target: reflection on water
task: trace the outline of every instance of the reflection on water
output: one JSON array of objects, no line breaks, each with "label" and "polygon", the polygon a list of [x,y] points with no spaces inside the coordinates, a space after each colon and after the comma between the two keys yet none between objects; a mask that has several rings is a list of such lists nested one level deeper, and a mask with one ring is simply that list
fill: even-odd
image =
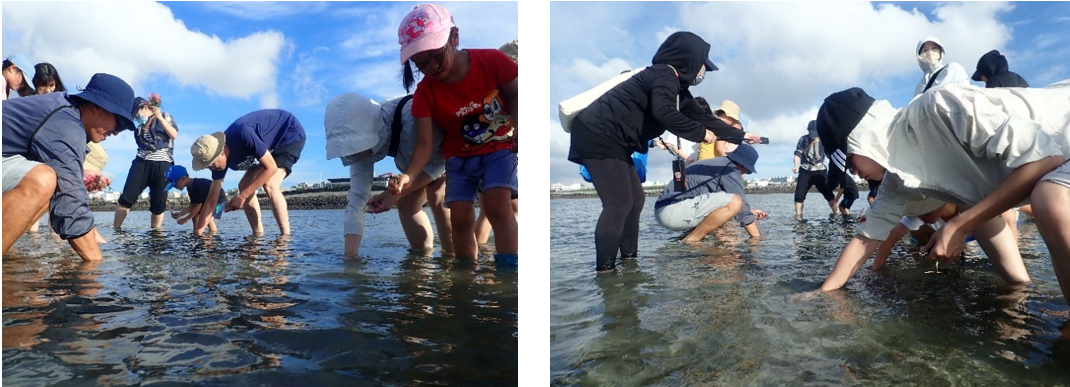
[{"label": "reflection on water", "polygon": [[[290,211],[296,237],[245,236],[244,219],[224,217],[220,225],[223,235],[205,238],[193,237],[188,228],[171,225],[164,232],[101,230],[106,240],[103,263],[83,264],[64,242],[46,234],[24,236],[3,259],[3,382],[5,386],[58,384],[83,385],[131,385],[164,382],[217,385],[303,385],[517,384],[517,271],[496,270],[491,254],[473,263],[426,255],[405,254],[407,243],[394,216],[370,216],[360,259],[343,261],[341,231],[325,219],[341,219],[343,211]],[[129,217],[127,230],[147,230],[148,215]],[[111,213],[97,213],[98,224],[110,224]]]},{"label": "reflection on water", "polygon": [[818,288],[855,228],[855,219],[829,215],[816,197],[807,207],[805,222],[795,222],[791,195],[750,195],[751,206],[765,210],[774,217],[759,224],[763,237],[747,240],[745,231],[732,223],[695,247],[668,241],[679,234],[660,228],[653,219],[652,200],[644,211],[639,258],[625,260],[614,274],[595,276],[593,230],[600,208],[597,198],[551,200],[551,377],[553,385],[886,385],[1066,385],[1070,361],[1070,309],[1060,293],[1046,249],[1033,223],[1023,222],[1021,248],[1033,283],[1023,287],[1004,284],[973,242],[967,249],[967,261],[962,269],[932,274],[933,264],[917,257],[915,249],[902,242],[880,274],[864,269],[841,291],[809,297],[802,293]]}]

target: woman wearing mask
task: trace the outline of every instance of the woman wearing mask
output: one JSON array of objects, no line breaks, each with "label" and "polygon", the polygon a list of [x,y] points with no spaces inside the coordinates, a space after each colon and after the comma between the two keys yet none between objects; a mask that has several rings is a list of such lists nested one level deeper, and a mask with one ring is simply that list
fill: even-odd
[{"label": "woman wearing mask", "polygon": [[134,103],[138,108],[135,118],[138,126],[134,134],[138,146],[137,155],[133,161],[115,211],[113,226],[115,230],[121,229],[123,221],[146,187],[150,190],[149,194],[152,229],[162,229],[163,215],[166,209],[166,188],[167,184],[166,172],[173,164],[173,152],[174,140],[177,136],[178,127],[171,115],[160,110],[161,100],[158,94],[153,93],[148,100],[138,97]]},{"label": "woman wearing mask", "polygon": [[[692,142],[714,142],[718,136],[739,138],[739,131],[701,108],[689,92],[689,87],[699,84],[707,71],[718,70],[709,59],[710,45],[697,35],[689,32],[675,32],[664,41],[653,57],[651,66],[608,91],[577,115],[572,123],[571,144],[568,159],[587,168],[603,206],[595,231],[596,257],[596,270],[601,272],[615,269],[618,250],[622,257],[637,257],[640,213],[646,198],[630,154],[634,152],[647,153],[649,141],[668,131]],[[746,142],[758,142],[758,135],[746,133]]]},{"label": "woman wearing mask", "polygon": [[916,96],[932,88],[950,84],[969,84],[969,78],[963,66],[955,62],[944,64],[945,49],[936,37],[928,37],[918,42],[916,53],[919,66],[923,72],[923,76],[914,90]]}]

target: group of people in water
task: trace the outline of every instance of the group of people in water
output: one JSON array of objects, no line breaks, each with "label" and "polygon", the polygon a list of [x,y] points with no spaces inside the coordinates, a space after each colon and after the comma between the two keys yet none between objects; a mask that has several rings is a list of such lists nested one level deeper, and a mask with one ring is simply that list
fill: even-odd
[{"label": "group of people in water", "polygon": [[[1031,89],[1025,79],[1009,70],[1006,58],[994,49],[980,58],[972,77],[958,63],[944,63],[945,49],[938,39],[930,36],[919,41],[914,54],[923,72],[912,101],[900,110],[856,87],[830,94],[797,144],[792,171],[798,173],[795,217],[801,220],[805,194],[816,185],[833,213],[848,214],[859,193],[851,173],[870,182],[870,210],[859,218],[858,234],[847,243],[820,291],[841,289],[876,251],[874,270],[880,270],[895,243],[909,232],[917,236],[929,258],[945,264],[960,257],[966,237],[975,238],[1002,278],[1012,284],[1030,281],[1017,245],[1017,211],[1032,215],[1050,253],[1052,264],[1065,297],[1070,297],[1070,147],[1070,80]],[[688,88],[702,82],[705,72],[718,70],[709,59],[710,45],[692,32],[672,33],[657,50],[649,67],[605,92],[572,120],[569,160],[585,166],[604,206],[595,227],[596,271],[614,271],[617,260],[638,255],[638,228],[644,197],[631,153],[645,153],[666,131],[706,147],[721,141],[740,145],[722,157],[703,160],[701,155],[683,171],[682,184],[669,183],[655,204],[655,220],[667,229],[684,230],[682,242],[696,242],[734,217],[752,238],[760,235],[755,222],[769,215],[748,205],[740,176],[755,170],[757,135],[737,129],[698,103]],[[986,83],[984,88],[968,84],[970,79]]]},{"label": "group of people in water", "polygon": [[[211,170],[211,179],[192,177],[184,166],[174,164],[173,151],[179,128],[174,116],[161,109],[162,98],[154,93],[147,98],[136,97],[130,84],[112,74],[96,73],[81,92],[68,95],[55,68],[46,62],[33,66],[21,55],[10,55],[3,63],[3,251],[5,255],[21,234],[37,228],[38,219],[47,213],[49,226],[84,260],[102,260],[99,244],[106,242],[97,230],[88,205],[88,193],[108,187],[112,181],[102,172],[108,156],[99,143],[124,131],[132,131],[138,147],[114,214],[113,227],[118,231],[138,198],[148,187],[152,229],[161,229],[170,188],[189,191],[190,206],[170,213],[181,225],[192,220],[193,233],[217,232],[215,221],[225,212],[243,209],[254,234],[264,233],[257,191],[263,187],[282,236],[291,234],[286,202],[281,185],[301,156],[306,140],[305,128],[293,113],[279,109],[262,109],[240,117],[222,131],[202,135],[191,145],[192,171]],[[377,103],[351,92],[336,97],[326,107],[324,124],[327,137],[327,159],[340,158],[351,170],[351,187],[343,227],[345,256],[357,257],[364,228],[364,212],[385,212],[397,206],[405,234],[414,250],[429,252],[433,249],[433,234],[422,208],[428,202],[435,217],[443,252],[465,260],[478,258],[477,243],[485,243],[492,227],[498,265],[516,266],[518,260],[517,203],[518,193],[516,136],[518,92],[517,41],[513,41],[498,49],[460,49],[459,31],[448,10],[436,4],[420,4],[404,17],[398,29],[403,88],[411,94]],[[402,173],[393,177],[386,192],[370,197],[373,163],[391,156]],[[235,195],[228,199],[222,188],[228,170],[245,170]],[[480,201],[480,217],[475,212],[475,201]],[[417,84],[416,71],[423,75]]]}]

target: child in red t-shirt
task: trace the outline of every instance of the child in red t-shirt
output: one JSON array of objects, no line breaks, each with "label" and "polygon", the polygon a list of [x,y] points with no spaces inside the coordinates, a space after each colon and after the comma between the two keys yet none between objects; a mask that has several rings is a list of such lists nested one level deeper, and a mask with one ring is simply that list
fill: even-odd
[{"label": "child in red t-shirt", "polygon": [[391,182],[390,189],[398,192],[410,183],[410,177],[418,174],[427,162],[432,139],[432,123],[437,123],[443,130],[442,152],[446,160],[446,204],[450,207],[455,253],[460,258],[475,259],[478,253],[474,233],[476,194],[481,181],[485,200],[482,204],[493,227],[496,251],[495,260],[501,265],[516,265],[518,249],[517,224],[511,205],[512,194],[518,190],[516,145],[518,77],[518,65],[497,49],[458,49],[459,31],[447,10],[435,4],[423,4],[415,8],[403,20],[399,28],[404,87],[410,91],[415,81],[412,65],[416,67],[424,76],[417,86],[413,101],[413,116],[417,119],[418,144],[409,168]]}]

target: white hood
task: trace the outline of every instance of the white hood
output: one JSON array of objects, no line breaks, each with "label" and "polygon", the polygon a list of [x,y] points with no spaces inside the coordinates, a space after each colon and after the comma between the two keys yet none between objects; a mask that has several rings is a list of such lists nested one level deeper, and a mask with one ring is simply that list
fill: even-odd
[{"label": "white hood", "polygon": [[[941,42],[937,38],[930,36],[918,41],[915,52],[915,56],[922,71],[927,75],[932,73],[942,67],[944,57],[946,57],[946,50]],[[925,42],[929,42],[930,41],[940,46],[941,52],[941,56],[939,61],[935,65],[931,65],[928,61],[923,60],[920,56],[921,49]]]}]

